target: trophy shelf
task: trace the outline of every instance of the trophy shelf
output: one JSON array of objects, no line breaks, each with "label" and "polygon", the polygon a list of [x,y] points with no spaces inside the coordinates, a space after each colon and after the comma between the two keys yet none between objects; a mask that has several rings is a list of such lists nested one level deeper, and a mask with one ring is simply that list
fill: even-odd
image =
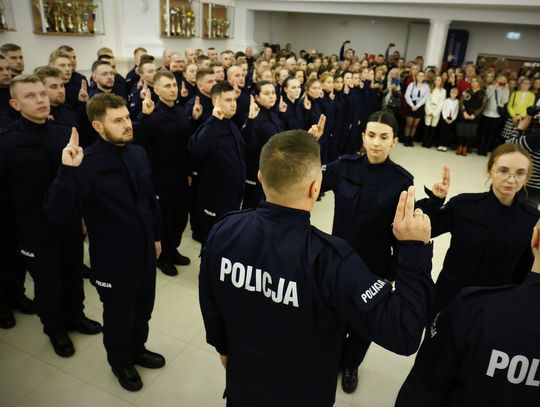
[{"label": "trophy shelf", "polygon": [[34,28],[34,34],[42,35],[63,36],[91,36],[104,34],[104,28],[103,5],[102,0],[31,0],[31,5]]},{"label": "trophy shelf", "polygon": [[163,38],[172,38],[187,39],[200,37],[200,2],[195,0],[160,0],[160,36]]},{"label": "trophy shelf", "polygon": [[16,31],[15,27],[13,11],[12,0],[0,0],[0,32],[12,32]]},{"label": "trophy shelf", "polygon": [[203,34],[203,38],[208,39],[221,39],[225,40],[233,38],[233,27],[234,7],[210,3],[203,3],[203,19],[204,23]]}]

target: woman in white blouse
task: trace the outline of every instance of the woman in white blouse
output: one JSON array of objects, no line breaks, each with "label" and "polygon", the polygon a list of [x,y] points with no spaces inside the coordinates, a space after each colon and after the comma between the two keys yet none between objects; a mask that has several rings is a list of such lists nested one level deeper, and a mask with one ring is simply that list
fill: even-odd
[{"label": "woman in white blouse", "polygon": [[437,76],[433,82],[425,106],[425,127],[422,147],[431,148],[434,141],[436,128],[439,122],[441,115],[442,108],[446,98],[446,89],[444,88],[441,76]]},{"label": "woman in white blouse", "polygon": [[406,124],[404,134],[405,137],[404,142],[404,146],[413,147],[413,140],[416,130],[421,118],[424,117],[424,108],[429,92],[429,85],[424,82],[425,75],[423,71],[419,71],[416,75],[416,79],[408,85],[405,95],[406,107]]}]

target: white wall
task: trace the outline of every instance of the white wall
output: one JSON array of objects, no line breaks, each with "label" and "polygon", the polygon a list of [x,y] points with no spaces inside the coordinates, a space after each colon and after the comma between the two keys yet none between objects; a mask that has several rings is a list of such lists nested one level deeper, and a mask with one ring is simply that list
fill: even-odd
[{"label": "white wall", "polygon": [[254,31],[253,36],[258,45],[262,45],[265,41],[272,44],[278,43],[283,46],[290,40],[291,36],[289,28],[290,27],[289,14],[287,13],[256,11],[254,15],[254,25],[256,28]]},{"label": "white wall", "polygon": [[[540,27],[536,26],[527,26],[495,24],[453,22],[450,28],[469,30],[469,41],[466,56],[466,60],[476,61],[477,55],[481,53],[510,56],[534,58],[540,61]],[[518,40],[510,40],[506,38],[506,32],[513,31],[521,32],[521,38]]]}]

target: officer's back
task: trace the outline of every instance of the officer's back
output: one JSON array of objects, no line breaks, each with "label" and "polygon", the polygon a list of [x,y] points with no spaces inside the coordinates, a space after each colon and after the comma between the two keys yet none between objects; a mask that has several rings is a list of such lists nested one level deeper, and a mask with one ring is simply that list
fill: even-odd
[{"label": "officer's back", "polygon": [[419,352],[414,366],[398,396],[396,406],[401,407],[425,405],[430,407],[485,406],[517,406],[524,407],[540,405],[540,258],[539,254],[540,232],[537,225],[533,233],[533,251],[535,259],[532,269],[522,285],[481,288],[467,288],[445,309],[436,316]]},{"label": "officer's back", "polygon": [[[429,276],[432,247],[416,242],[407,242],[400,252],[398,279],[400,289],[392,295],[390,286],[369,272],[363,262],[343,240],[327,235],[311,226],[309,213],[318,195],[321,179],[318,142],[304,131],[289,131],[275,136],[266,144],[261,155],[261,175],[268,201],[261,204],[257,210],[229,214],[214,226],[203,253],[200,277],[200,301],[209,343],[222,355],[227,355],[227,392],[231,406],[326,406],[331,406],[334,401],[342,333],[346,321],[383,346],[397,353],[412,354],[418,346],[433,284]],[[429,231],[429,220],[412,216],[413,198],[412,192],[409,196],[410,221],[420,222]],[[421,234],[397,237],[403,240],[429,240]],[[400,274],[406,274],[406,279],[401,279]]]}]

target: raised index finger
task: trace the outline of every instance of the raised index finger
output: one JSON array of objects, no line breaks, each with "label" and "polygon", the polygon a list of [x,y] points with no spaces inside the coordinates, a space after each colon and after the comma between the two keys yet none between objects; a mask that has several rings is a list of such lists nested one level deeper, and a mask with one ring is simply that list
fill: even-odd
[{"label": "raised index finger", "polygon": [[70,137],[69,144],[73,145],[74,146],[79,146],[79,135],[77,129],[74,127],[72,127],[71,135]]},{"label": "raised index finger", "polygon": [[319,118],[318,124],[317,125],[319,129],[323,129],[325,125],[326,121],[326,116],[323,114],[321,114]]},{"label": "raised index finger", "polygon": [[82,80],[81,84],[81,88],[83,91],[87,91],[87,84],[86,80]]},{"label": "raised index finger", "polygon": [[414,186],[410,186],[407,192],[405,206],[404,217],[413,217],[415,202],[415,190]]},{"label": "raised index finger", "polygon": [[398,205],[397,204],[394,220],[394,224],[401,222],[403,219],[405,211],[405,204],[407,197],[407,191],[402,191],[399,198]]},{"label": "raised index finger", "polygon": [[443,176],[442,181],[444,185],[448,186],[450,182],[450,171],[449,167],[445,165],[444,167],[443,165]]}]

